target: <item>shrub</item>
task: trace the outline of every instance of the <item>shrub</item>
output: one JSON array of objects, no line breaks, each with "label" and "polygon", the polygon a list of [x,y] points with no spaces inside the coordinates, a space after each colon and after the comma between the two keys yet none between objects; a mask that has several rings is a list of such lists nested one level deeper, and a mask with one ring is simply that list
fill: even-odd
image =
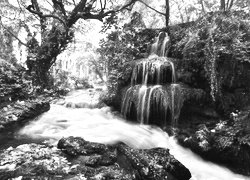
[{"label": "shrub", "polygon": [[[177,32],[173,32],[172,37],[176,36],[178,37],[172,38],[173,47],[172,48],[172,55],[184,59],[181,63],[181,68],[188,72],[192,72],[193,76],[201,79],[200,82],[197,78],[197,83],[202,82],[202,79],[206,80],[209,85],[209,89],[212,100],[220,105],[222,109],[227,109],[228,104],[227,100],[233,100],[224,96],[225,92],[229,92],[233,93],[235,89],[242,88],[246,91],[249,91],[250,83],[250,27],[249,14],[245,14],[244,12],[218,12],[214,13],[210,13],[200,19],[192,26],[185,29],[179,28]],[[199,88],[202,88],[207,91],[209,90],[201,83]]]}]

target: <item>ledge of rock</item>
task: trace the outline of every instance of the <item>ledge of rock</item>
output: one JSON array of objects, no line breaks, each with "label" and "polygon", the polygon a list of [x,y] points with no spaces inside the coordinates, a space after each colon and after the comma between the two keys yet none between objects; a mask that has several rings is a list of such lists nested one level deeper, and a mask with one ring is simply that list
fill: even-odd
[{"label": "ledge of rock", "polygon": [[35,117],[39,115],[44,112],[48,111],[50,109],[50,105],[49,102],[43,99],[35,99],[37,100],[33,100],[19,101],[13,102],[4,107],[0,109],[0,129],[10,126],[15,123],[24,123],[25,121]]},{"label": "ledge of rock", "polygon": [[85,141],[84,139],[77,137],[62,138],[58,143],[58,148],[49,145],[27,144],[21,145],[15,148],[9,148],[0,153],[0,180],[15,179],[59,179],[74,180],[78,179],[87,180],[98,180],[102,179],[123,180],[187,180],[191,178],[190,171],[172,156],[167,149],[158,148],[150,149],[133,149],[122,143],[114,145],[107,145]]}]

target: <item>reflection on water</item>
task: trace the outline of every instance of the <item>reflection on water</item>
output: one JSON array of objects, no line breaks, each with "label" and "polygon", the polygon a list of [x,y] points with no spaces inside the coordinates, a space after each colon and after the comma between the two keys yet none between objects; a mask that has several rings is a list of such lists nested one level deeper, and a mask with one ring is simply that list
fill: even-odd
[{"label": "reflection on water", "polygon": [[149,148],[158,147],[169,148],[171,153],[191,171],[192,175],[192,180],[245,180],[249,178],[234,174],[226,168],[204,161],[190,151],[179,146],[174,139],[160,129],[152,126],[132,124],[119,117],[112,114],[109,107],[105,107],[100,109],[92,109],[84,108],[78,109],[68,108],[58,105],[51,105],[51,110],[47,112],[20,130],[19,133],[20,138],[27,136],[36,139],[46,139],[56,143],[61,138],[67,136],[79,136],[89,141],[98,142],[106,144],[110,144],[121,141],[135,148]]}]

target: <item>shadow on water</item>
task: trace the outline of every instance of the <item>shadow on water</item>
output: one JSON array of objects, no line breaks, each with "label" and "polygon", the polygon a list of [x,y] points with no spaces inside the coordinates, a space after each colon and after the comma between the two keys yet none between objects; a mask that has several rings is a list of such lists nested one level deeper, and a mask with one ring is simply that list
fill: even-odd
[{"label": "shadow on water", "polygon": [[[28,136],[23,136],[21,137],[18,133],[19,130],[25,126],[25,123],[18,123],[16,122],[4,128],[4,129],[0,131],[0,151],[6,149],[10,147],[16,147],[22,144],[32,143],[43,144],[41,143],[45,140],[43,139],[35,139],[31,138]],[[29,120],[32,121],[32,119]],[[28,122],[27,120],[26,122]]]}]

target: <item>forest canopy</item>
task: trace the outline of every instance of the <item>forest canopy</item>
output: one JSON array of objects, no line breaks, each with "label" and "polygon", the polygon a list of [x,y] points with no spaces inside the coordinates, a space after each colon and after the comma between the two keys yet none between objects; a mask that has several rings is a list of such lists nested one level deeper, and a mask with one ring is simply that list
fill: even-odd
[{"label": "forest canopy", "polygon": [[[89,59],[97,74],[102,79],[103,73],[112,74],[111,69],[115,69],[123,68],[121,65],[128,61],[143,57],[147,44],[152,42],[157,33],[148,29],[159,29],[182,23],[194,22],[213,11],[236,11],[240,10],[247,14],[249,10],[250,5],[248,0],[240,0],[236,1],[232,0],[184,0],[180,1],[174,0],[157,1],[147,0],[89,0],[19,0],[11,1],[5,0],[1,2],[0,19],[1,57],[13,61],[17,58],[26,57],[25,62],[28,69],[28,73],[34,78],[33,83],[45,88],[49,81],[49,72],[51,68],[58,60],[59,55],[67,49],[66,53],[59,58],[66,58],[72,54],[81,54],[81,48],[85,51],[91,51],[95,56],[79,58],[77,59]],[[103,23],[102,32],[107,35],[107,38],[101,41],[99,51],[97,45],[91,42],[91,37],[86,40],[81,37],[85,36],[96,28],[96,24],[91,20],[97,20]],[[184,53],[185,58],[189,56],[188,51],[191,46],[184,49],[178,56]],[[26,51],[15,52],[15,49],[25,47]],[[211,86],[217,82],[210,78],[210,82]],[[212,95],[218,92],[215,85]],[[202,27],[198,27],[199,31],[202,31]],[[75,64],[83,64],[80,61]],[[86,45],[81,46],[82,42]],[[180,43],[185,41],[184,38]],[[115,77],[116,82],[118,77]],[[178,35],[171,40],[178,37]]]}]

